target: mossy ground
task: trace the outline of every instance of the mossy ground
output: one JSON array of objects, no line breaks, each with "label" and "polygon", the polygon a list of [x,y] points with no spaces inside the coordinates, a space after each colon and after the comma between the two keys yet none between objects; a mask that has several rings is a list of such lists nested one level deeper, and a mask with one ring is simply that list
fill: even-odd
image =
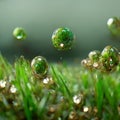
[{"label": "mossy ground", "polygon": [[12,65],[4,59],[2,55],[0,55],[0,119],[5,120],[33,120],[31,119],[38,120],[120,120],[120,73],[119,64],[115,71],[111,73],[103,73],[99,71],[91,71],[84,68],[80,64],[70,65],[64,63],[56,64],[49,64],[49,76],[45,79],[39,79],[33,74],[30,66],[30,62],[23,57],[18,58]]}]

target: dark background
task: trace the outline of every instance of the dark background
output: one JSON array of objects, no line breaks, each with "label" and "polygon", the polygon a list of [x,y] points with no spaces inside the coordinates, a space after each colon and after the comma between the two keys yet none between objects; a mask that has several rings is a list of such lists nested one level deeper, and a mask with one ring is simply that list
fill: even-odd
[{"label": "dark background", "polygon": [[[107,20],[111,17],[115,16],[120,17],[120,0],[0,0],[0,50],[3,55],[11,61],[17,57],[23,55],[27,58],[31,59],[37,55],[41,55],[45,57],[49,60],[57,61],[62,60],[73,60],[77,58],[81,59],[87,56],[88,52],[96,49],[101,50],[107,45],[112,45],[116,47],[120,50],[120,39],[112,38],[107,28]],[[51,36],[54,30],[59,27],[67,27],[71,29],[75,35],[76,39],[72,50],[64,52],[57,51],[52,45]],[[17,41],[13,38],[12,33],[15,27],[23,27],[27,34],[27,39],[24,41]]]}]

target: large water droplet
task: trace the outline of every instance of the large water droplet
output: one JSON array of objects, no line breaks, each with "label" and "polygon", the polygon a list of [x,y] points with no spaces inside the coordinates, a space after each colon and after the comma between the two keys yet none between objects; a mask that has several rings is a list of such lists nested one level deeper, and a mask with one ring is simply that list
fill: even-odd
[{"label": "large water droplet", "polygon": [[67,28],[58,28],[58,29],[54,31],[52,36],[52,40],[54,47],[58,49],[59,50],[67,50],[71,49],[72,45],[73,45],[74,37],[74,36],[71,30]]}]

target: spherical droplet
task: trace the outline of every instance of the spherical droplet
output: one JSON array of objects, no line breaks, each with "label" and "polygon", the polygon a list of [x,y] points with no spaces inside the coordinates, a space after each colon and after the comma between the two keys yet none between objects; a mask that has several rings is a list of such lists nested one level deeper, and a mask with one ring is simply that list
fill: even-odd
[{"label": "spherical droplet", "polygon": [[72,111],[69,113],[68,120],[78,120],[79,118],[79,117],[76,111]]},{"label": "spherical droplet", "polygon": [[107,22],[108,29],[109,29],[111,33],[115,36],[120,36],[120,19],[116,17],[112,17],[114,18],[109,18]]},{"label": "spherical droplet", "polygon": [[88,112],[89,110],[90,109],[86,106],[83,107],[83,112]]},{"label": "spherical droplet", "polygon": [[100,60],[103,66],[103,67],[106,71],[110,71],[118,65],[119,61],[119,54],[118,50],[114,47],[110,46],[106,46],[103,50],[101,54],[101,56]]},{"label": "spherical droplet", "polygon": [[33,72],[36,76],[41,78],[46,77],[46,76],[48,72],[48,65],[47,61],[44,57],[40,56],[38,56],[34,58],[31,63],[32,70]]},{"label": "spherical droplet", "polygon": [[6,86],[6,81],[4,80],[0,80],[0,88],[5,88]]},{"label": "spherical droplet", "polygon": [[92,51],[88,54],[89,59],[95,62],[99,61],[100,53],[100,51],[96,50]]},{"label": "spherical droplet", "polygon": [[13,84],[10,89],[11,94],[12,93],[16,93],[17,89]]},{"label": "spherical droplet", "polygon": [[73,98],[73,102],[77,105],[81,103],[83,99],[83,95],[81,94],[77,94],[79,95],[75,95]]},{"label": "spherical droplet", "polygon": [[81,61],[81,64],[85,67],[89,69],[92,69],[93,65],[93,61],[88,58],[84,59]]},{"label": "spherical droplet", "polygon": [[52,36],[52,42],[55,48],[57,48],[59,50],[67,50],[71,49],[73,44],[74,38],[74,36],[71,30],[67,28],[59,28],[55,30]]},{"label": "spherical droplet", "polygon": [[18,40],[22,40],[26,39],[26,34],[23,28],[19,27],[15,28],[13,32],[13,36]]}]

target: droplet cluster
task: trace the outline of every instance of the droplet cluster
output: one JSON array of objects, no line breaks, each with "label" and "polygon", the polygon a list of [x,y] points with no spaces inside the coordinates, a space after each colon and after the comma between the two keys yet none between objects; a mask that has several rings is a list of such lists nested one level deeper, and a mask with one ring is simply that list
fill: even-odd
[{"label": "droplet cluster", "polygon": [[81,61],[82,65],[89,69],[93,70],[94,69],[98,69],[105,72],[109,72],[114,70],[119,63],[119,51],[114,47],[110,46],[106,46],[100,54],[100,51],[94,50],[96,51],[92,51],[88,54],[88,58],[85,59]]}]

